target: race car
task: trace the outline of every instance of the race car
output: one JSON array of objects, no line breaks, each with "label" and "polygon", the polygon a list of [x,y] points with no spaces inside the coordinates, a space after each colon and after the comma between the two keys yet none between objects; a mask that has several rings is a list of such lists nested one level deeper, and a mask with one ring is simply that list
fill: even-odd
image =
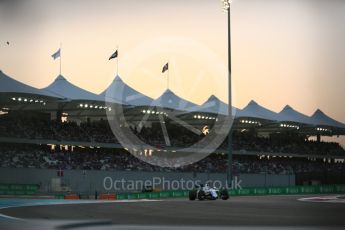
[{"label": "race car", "polygon": [[223,188],[222,189],[218,189],[214,187],[210,187],[209,184],[206,184],[205,186],[201,184],[202,185],[197,185],[195,189],[189,192],[189,199],[192,200],[197,200],[195,199],[202,200],[215,200],[219,198],[223,200],[225,200],[229,199],[229,194],[227,190]]}]

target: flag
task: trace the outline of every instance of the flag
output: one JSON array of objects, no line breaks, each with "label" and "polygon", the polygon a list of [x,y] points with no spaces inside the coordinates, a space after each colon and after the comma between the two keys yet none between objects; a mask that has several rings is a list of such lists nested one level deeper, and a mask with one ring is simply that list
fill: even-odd
[{"label": "flag", "polygon": [[52,56],[52,57],[54,60],[58,58],[60,58],[60,53],[61,55],[60,48],[59,50],[55,52]]},{"label": "flag", "polygon": [[109,60],[113,59],[118,57],[118,50],[116,50],[109,58]]},{"label": "flag", "polygon": [[169,68],[169,63],[166,63],[163,68],[162,71],[162,73],[166,72]]}]

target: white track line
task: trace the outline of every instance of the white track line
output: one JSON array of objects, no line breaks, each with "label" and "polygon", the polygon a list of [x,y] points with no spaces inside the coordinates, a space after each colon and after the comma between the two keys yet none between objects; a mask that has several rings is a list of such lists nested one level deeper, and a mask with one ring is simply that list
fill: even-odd
[{"label": "white track line", "polygon": [[[43,206],[58,205],[79,204],[95,204],[116,203],[126,203],[147,202],[153,202],[164,201],[162,200],[141,199],[137,199],[139,200],[100,200],[96,201],[96,200],[92,201],[82,200],[78,200],[72,201],[74,200],[66,200],[59,202],[48,202],[51,201],[57,201],[55,200],[47,200],[47,202],[41,201],[39,202],[35,202],[35,200],[32,200],[32,203],[27,203],[15,204],[7,206],[0,206],[0,210],[4,209],[20,207],[30,207]],[[23,219],[15,217],[5,215],[0,213],[0,218],[3,218],[11,220],[17,220],[22,221]],[[1,198],[0,201],[1,203]]]},{"label": "white track line", "polygon": [[338,198],[341,196],[337,195],[334,195],[336,196],[327,196],[313,197],[301,198],[297,200],[305,202],[324,203],[344,203],[345,205],[345,199],[342,199]]}]

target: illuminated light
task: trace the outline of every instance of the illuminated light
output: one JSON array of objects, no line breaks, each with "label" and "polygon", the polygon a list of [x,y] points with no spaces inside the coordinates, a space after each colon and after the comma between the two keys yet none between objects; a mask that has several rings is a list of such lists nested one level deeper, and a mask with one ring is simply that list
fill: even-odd
[{"label": "illuminated light", "polygon": [[146,110],[141,111],[145,114],[146,112]]},{"label": "illuminated light", "polygon": [[198,115],[198,119],[201,119],[201,117],[202,116]]},{"label": "illuminated light", "polygon": [[35,103],[38,103],[38,100],[35,100]]},{"label": "illuminated light", "polygon": [[46,104],[44,101],[43,105],[45,106]]},{"label": "illuminated light", "polygon": [[109,107],[108,111],[112,111],[112,108]]},{"label": "illuminated light", "polygon": [[93,108],[93,105],[90,105],[90,108]]},{"label": "illuminated light", "polygon": [[204,119],[206,117],[203,116],[200,118]]},{"label": "illuminated light", "polygon": [[27,102],[27,99],[25,97],[24,102]]},{"label": "illuminated light", "polygon": [[13,101],[17,100],[15,99],[17,98],[12,98]]},{"label": "illuminated light", "polygon": [[33,102],[33,99],[30,99],[30,103]]},{"label": "illuminated light", "polygon": [[18,101],[22,101],[22,99],[20,98],[18,98]]},{"label": "illuminated light", "polygon": [[104,109],[107,109],[109,107],[104,107]]},{"label": "illuminated light", "polygon": [[162,112],[159,114],[163,115],[165,113]]},{"label": "illuminated light", "polygon": [[95,109],[98,109],[98,106],[96,104]]},{"label": "illuminated light", "polygon": [[99,106],[99,109],[103,109],[103,107],[101,106]]},{"label": "illuminated light", "polygon": [[84,107],[87,108],[88,108],[88,104],[85,104]]},{"label": "illuminated light", "polygon": [[41,100],[40,103],[43,103],[43,100]]},{"label": "illuminated light", "polygon": [[208,119],[208,117],[204,118],[207,119]]},{"label": "illuminated light", "polygon": [[194,115],[194,119],[198,118],[196,117],[198,116]]},{"label": "illuminated light", "polygon": [[156,114],[159,115],[160,114],[157,110]]},{"label": "illuminated light", "polygon": [[149,110],[147,110],[147,113],[150,114],[152,112]]}]

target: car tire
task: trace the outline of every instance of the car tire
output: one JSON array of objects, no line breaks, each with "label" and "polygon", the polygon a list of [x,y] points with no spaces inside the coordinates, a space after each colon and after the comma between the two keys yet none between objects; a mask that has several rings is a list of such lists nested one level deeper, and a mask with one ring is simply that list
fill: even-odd
[{"label": "car tire", "polygon": [[189,192],[189,200],[195,200],[197,196],[197,191],[195,190],[193,190]]},{"label": "car tire", "polygon": [[223,200],[228,200],[229,198],[229,194],[227,190],[226,189],[222,189],[220,192],[220,198]]},{"label": "car tire", "polygon": [[204,191],[202,190],[200,190],[197,194],[198,201],[199,199],[200,201],[205,200],[205,196],[206,196]]}]

